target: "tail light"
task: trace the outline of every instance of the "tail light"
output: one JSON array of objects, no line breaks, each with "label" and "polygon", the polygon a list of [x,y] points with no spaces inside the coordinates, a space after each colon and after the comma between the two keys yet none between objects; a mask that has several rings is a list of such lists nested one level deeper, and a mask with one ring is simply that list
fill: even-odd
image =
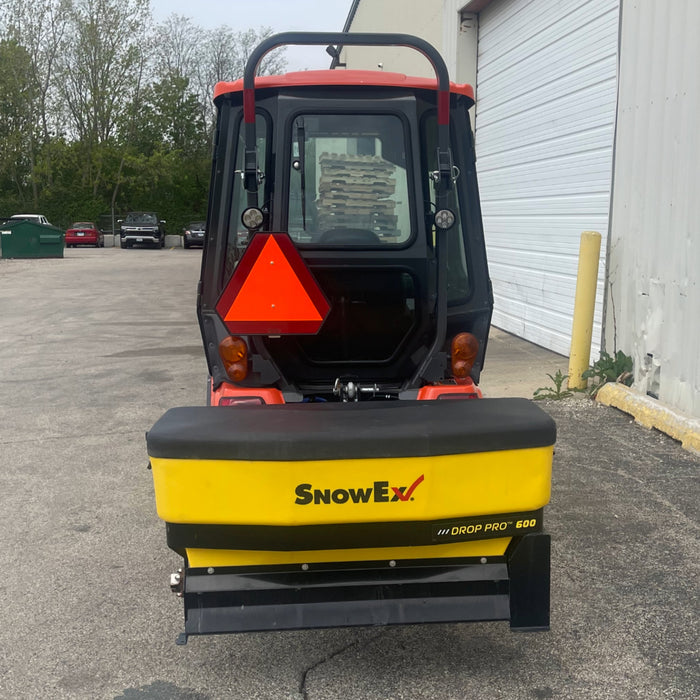
[{"label": "tail light", "polygon": [[454,400],[475,399],[479,399],[480,397],[478,393],[474,392],[466,392],[462,393],[443,393],[437,396],[437,400]]},{"label": "tail light", "polygon": [[227,336],[219,343],[219,353],[225,368],[227,374],[232,381],[236,382],[240,382],[244,380],[248,373],[248,349],[244,340],[237,336]]},{"label": "tail light", "polygon": [[477,356],[479,348],[479,342],[473,334],[466,332],[458,334],[453,338],[451,348],[451,363],[452,373],[457,383],[465,383],[470,377],[470,373]]},{"label": "tail light", "polygon": [[455,384],[443,384],[427,385],[419,388],[417,400],[453,400],[476,399],[482,398],[482,393],[479,387],[469,377]]},{"label": "tail light", "polygon": [[218,405],[221,406],[230,406],[253,405],[263,405],[265,402],[262,397],[254,396],[238,397],[240,396],[225,396],[220,398]]}]

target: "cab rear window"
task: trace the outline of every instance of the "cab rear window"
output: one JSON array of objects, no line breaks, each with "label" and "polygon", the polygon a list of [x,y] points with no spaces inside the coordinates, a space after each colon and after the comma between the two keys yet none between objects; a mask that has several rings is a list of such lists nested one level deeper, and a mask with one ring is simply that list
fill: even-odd
[{"label": "cab rear window", "polygon": [[411,238],[411,214],[409,205],[404,126],[399,116],[383,114],[305,114],[297,117],[293,122],[288,218],[288,232],[299,245],[320,246],[353,246],[366,247],[402,245]]}]

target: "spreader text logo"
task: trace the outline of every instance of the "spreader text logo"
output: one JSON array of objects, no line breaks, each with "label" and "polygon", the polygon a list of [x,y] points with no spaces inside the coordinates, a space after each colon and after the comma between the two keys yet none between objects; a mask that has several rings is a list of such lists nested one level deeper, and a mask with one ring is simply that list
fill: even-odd
[{"label": "spreader text logo", "polygon": [[354,488],[318,489],[307,483],[299,484],[295,490],[295,503],[299,505],[339,504],[352,503],[356,504],[373,502],[377,503],[400,502],[405,502],[413,500],[413,495],[416,489],[424,479],[424,475],[420,475],[410,486],[391,486],[388,481],[376,481],[370,486]]}]

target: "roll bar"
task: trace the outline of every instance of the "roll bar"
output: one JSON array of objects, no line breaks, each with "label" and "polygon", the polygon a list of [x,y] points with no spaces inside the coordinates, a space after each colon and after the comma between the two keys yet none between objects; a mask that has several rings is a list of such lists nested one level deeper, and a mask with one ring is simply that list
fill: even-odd
[{"label": "roll bar", "polygon": [[245,66],[243,82],[243,99],[245,130],[244,184],[248,196],[248,206],[257,206],[258,175],[255,120],[255,77],[259,64],[267,53],[276,48],[287,45],[399,46],[411,48],[425,56],[431,64],[436,74],[438,97],[438,130],[436,200],[437,208],[442,209],[447,203],[447,194],[452,182],[452,159],[449,146],[449,77],[445,63],[438,51],[424,39],[412,35],[391,33],[301,32],[286,32],[273,35],[262,41],[252,52]]}]

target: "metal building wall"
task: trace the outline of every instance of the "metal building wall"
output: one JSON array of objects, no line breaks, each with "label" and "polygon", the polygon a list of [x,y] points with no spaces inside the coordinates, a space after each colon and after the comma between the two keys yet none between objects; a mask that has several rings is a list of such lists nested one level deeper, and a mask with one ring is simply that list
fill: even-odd
[{"label": "metal building wall", "polygon": [[[345,30],[355,33],[360,32],[391,32],[417,35],[430,43],[441,52],[443,32],[442,17],[443,0],[363,0],[357,3],[350,27]],[[342,52],[342,60],[351,69],[376,70],[381,63],[383,70],[424,77],[434,77],[435,73],[427,59],[414,50],[398,47],[345,47]]]},{"label": "metal building wall", "polygon": [[[616,96],[618,33],[618,0],[494,0],[479,13],[478,70],[476,92],[476,147],[484,225],[495,298],[494,325],[565,355],[569,354],[580,235],[583,230],[598,230],[606,242],[610,201]],[[603,246],[596,305],[592,359],[597,359],[602,333],[603,292],[605,271]]]},{"label": "metal building wall", "polygon": [[478,44],[478,14],[468,10],[464,0],[443,0],[442,56],[445,61],[452,81],[458,83],[466,83],[476,87]]},{"label": "metal building wall", "polygon": [[632,355],[635,363],[635,388],[693,416],[700,416],[700,193],[700,40],[700,2],[696,0],[674,0],[661,3],[650,0],[623,0],[620,75],[609,262],[609,283],[606,303],[605,344],[611,354],[616,348]]}]

